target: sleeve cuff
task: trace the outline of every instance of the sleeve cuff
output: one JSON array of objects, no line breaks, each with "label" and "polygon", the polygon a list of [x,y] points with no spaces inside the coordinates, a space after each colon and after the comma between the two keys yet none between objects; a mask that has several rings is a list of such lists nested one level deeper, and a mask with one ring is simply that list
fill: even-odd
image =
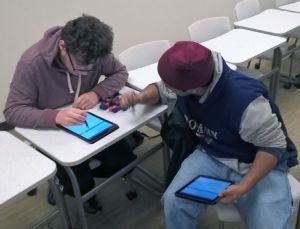
[{"label": "sleeve cuff", "polygon": [[105,90],[97,88],[97,87],[93,88],[92,91],[96,93],[98,95],[99,99],[99,101],[107,99],[109,96],[109,95]]},{"label": "sleeve cuff", "polygon": [[286,148],[282,148],[266,147],[259,147],[258,149],[259,151],[263,151],[271,154],[277,158],[278,159],[278,163],[281,162],[286,161],[287,159],[287,153]]},{"label": "sleeve cuff", "polygon": [[57,128],[56,122],[55,120],[57,115],[59,111],[59,110],[50,109],[46,109],[41,121],[40,126],[42,127],[46,127]]}]

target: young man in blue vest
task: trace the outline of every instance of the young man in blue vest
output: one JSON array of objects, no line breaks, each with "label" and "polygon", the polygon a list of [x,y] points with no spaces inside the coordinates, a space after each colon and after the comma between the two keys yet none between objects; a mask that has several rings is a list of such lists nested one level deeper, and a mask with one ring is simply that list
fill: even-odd
[{"label": "young man in blue vest", "polygon": [[290,188],[287,177],[287,161],[286,140],[281,125],[275,113],[275,105],[270,100],[268,92],[261,82],[243,75],[230,69],[219,54],[211,51],[197,43],[189,41],[182,41],[177,43],[163,54],[158,63],[158,71],[162,81],[148,86],[140,93],[131,93],[125,94],[121,102],[122,106],[132,106],[137,103],[150,104],[163,103],[172,104],[177,99],[176,107],[184,116],[187,124],[197,139],[197,146],[194,150],[183,162],[180,169],[167,189],[163,197],[164,210],[167,228],[184,228],[194,229],[199,228],[198,216],[203,214],[207,208],[207,205],[176,197],[175,192],[180,188],[199,175],[203,175],[235,181],[236,182],[220,194],[220,203],[234,203],[239,211],[247,226],[254,229],[268,227],[274,229],[290,228],[290,218],[292,206],[292,200]]}]

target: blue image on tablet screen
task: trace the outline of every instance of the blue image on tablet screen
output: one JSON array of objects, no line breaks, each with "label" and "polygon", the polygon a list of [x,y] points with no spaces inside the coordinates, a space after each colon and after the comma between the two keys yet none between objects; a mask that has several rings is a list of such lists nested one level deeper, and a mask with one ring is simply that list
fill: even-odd
[{"label": "blue image on tablet screen", "polygon": [[193,196],[203,198],[210,200],[214,200],[218,197],[218,193],[223,190],[227,188],[232,183],[228,182],[204,177],[199,177],[190,184],[181,190],[181,193],[187,194]]},{"label": "blue image on tablet screen", "polygon": [[97,135],[100,134],[113,126],[114,125],[108,122],[109,121],[104,120],[99,117],[93,115],[89,113],[87,113],[86,120],[86,122],[82,124],[78,125],[70,126],[64,126],[64,127],[77,134],[87,139],[91,139]]}]

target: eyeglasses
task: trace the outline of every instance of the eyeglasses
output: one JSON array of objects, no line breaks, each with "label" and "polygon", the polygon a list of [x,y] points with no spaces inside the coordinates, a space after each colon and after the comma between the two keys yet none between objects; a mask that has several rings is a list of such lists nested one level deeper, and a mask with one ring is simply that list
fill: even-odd
[{"label": "eyeglasses", "polygon": [[66,51],[71,64],[71,66],[74,72],[81,72],[86,73],[91,72],[95,72],[95,69],[92,67],[94,67],[94,63],[86,65],[82,64],[80,64],[76,61],[72,60],[71,55],[70,56],[69,51]]}]

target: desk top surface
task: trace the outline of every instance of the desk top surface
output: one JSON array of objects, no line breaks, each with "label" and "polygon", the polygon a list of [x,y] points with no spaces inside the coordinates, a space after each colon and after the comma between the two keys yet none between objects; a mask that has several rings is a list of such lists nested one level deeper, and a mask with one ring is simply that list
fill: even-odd
[{"label": "desk top surface", "polygon": [[[39,130],[17,127],[15,130],[51,158],[62,165],[67,166],[72,166],[77,165],[92,157],[106,148],[139,128],[160,115],[167,110],[167,106],[163,105],[147,106],[138,104],[134,108],[131,108],[126,111],[120,111],[116,113],[109,112],[108,110],[100,110],[98,106],[97,106],[89,111],[93,113],[117,124],[119,128],[113,132],[93,144],[90,144],[60,129],[47,129]],[[125,88],[120,91],[123,93],[128,90],[133,90],[128,88]]]},{"label": "desk top surface", "polygon": [[276,35],[280,35],[284,36],[293,30],[300,27],[300,14],[298,13],[286,11],[275,9],[268,9],[254,16],[235,22],[234,21],[234,26],[267,33]]},{"label": "desk top surface", "polygon": [[230,63],[239,65],[267,51],[275,48],[284,43],[285,39],[281,37],[270,35],[248,30],[242,29],[234,29],[220,36],[202,43],[203,45],[212,50],[219,52],[223,56],[224,60]]},{"label": "desk top surface", "polygon": [[0,182],[1,186],[0,197],[0,205],[1,207],[13,200],[18,196],[22,194],[26,193],[43,182],[54,176],[56,170],[56,166],[54,162],[21,141],[14,136],[9,133],[0,130]]},{"label": "desk top surface", "polygon": [[131,87],[137,90],[141,90],[143,89],[150,84],[156,82],[160,81],[161,79],[158,73],[157,68],[158,63],[153,63],[155,64],[148,65],[144,67],[129,71],[129,75],[127,83],[129,87]]},{"label": "desk top surface", "polygon": [[300,1],[298,1],[296,2],[280,6],[279,9],[283,9],[284,10],[296,12],[300,13]]},{"label": "desk top surface", "polygon": [[[153,83],[160,81],[161,79],[158,73],[157,68],[157,64],[159,63],[153,63],[155,64],[148,65],[144,67],[139,68],[131,71],[129,71],[129,75],[127,84],[128,86],[137,90],[141,90],[143,89],[150,84]],[[228,63],[229,67],[234,70],[238,69],[237,68],[235,65]]]}]

